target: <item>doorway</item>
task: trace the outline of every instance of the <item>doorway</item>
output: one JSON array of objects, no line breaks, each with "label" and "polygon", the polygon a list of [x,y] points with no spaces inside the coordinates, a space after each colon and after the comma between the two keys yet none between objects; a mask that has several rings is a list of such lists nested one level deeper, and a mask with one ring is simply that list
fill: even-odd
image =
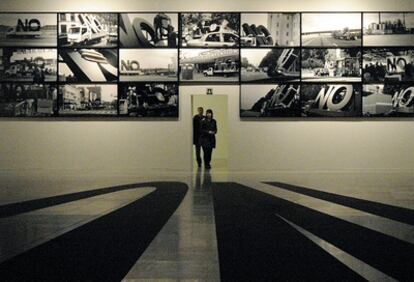
[{"label": "doorway", "polygon": [[[198,113],[197,110],[198,107],[203,107],[205,115],[206,109],[212,109],[217,125],[216,143],[216,147],[213,151],[211,164],[212,170],[217,171],[226,171],[228,162],[228,134],[229,130],[228,125],[228,95],[192,95],[192,117]],[[196,159],[194,145],[192,148],[192,163],[193,169],[197,169],[197,163]],[[201,157],[203,154],[201,151]]]}]

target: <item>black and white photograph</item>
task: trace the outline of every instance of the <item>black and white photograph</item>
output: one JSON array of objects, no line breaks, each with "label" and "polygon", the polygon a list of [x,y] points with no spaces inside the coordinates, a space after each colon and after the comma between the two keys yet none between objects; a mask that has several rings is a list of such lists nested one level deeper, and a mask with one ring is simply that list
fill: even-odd
[{"label": "black and white photograph", "polygon": [[302,28],[302,46],[317,47],[354,47],[361,46],[361,13],[302,13],[302,22],[301,20]]},{"label": "black and white photograph", "polygon": [[361,117],[361,105],[362,101],[361,96],[361,88],[360,84],[301,84],[301,112],[303,117]]},{"label": "black and white photograph", "polygon": [[272,85],[266,84],[261,84],[259,85],[242,85],[240,95],[240,117],[245,118],[252,117],[250,118],[270,117],[300,117],[300,84],[276,84]]},{"label": "black and white photograph", "polygon": [[58,100],[59,106],[59,116],[101,116],[117,116],[117,102],[118,86],[115,84],[65,84],[59,86],[59,96]]},{"label": "black and white photograph", "polygon": [[180,80],[183,82],[215,82],[220,81],[227,82],[239,82],[239,49],[180,49]]},{"label": "black and white photograph", "polygon": [[120,47],[127,48],[136,48],[167,47],[172,48],[178,46],[179,33],[178,22],[178,13],[126,13],[120,14],[119,22],[120,42],[119,40]]},{"label": "black and white photograph", "polygon": [[68,82],[115,82],[118,78],[118,51],[115,49],[72,49],[67,48],[59,50],[59,81]]},{"label": "black and white photograph", "polygon": [[0,13],[0,46],[19,47],[57,47],[57,15],[52,13],[41,13],[37,14],[27,13]]},{"label": "black and white photograph", "polygon": [[120,58],[119,62],[120,74],[119,81],[177,81],[178,61],[177,59],[178,49],[121,49],[119,54]]},{"label": "black and white photograph", "polygon": [[312,81],[316,82],[325,81],[327,82],[332,81],[340,81],[357,82],[361,81],[362,70],[361,65],[361,50],[358,48],[349,48],[345,49],[337,48],[331,48],[327,49],[323,48],[317,49],[302,49],[302,68],[301,73],[302,77],[302,81]]},{"label": "black and white photograph", "polygon": [[364,117],[414,117],[414,84],[367,84],[363,86],[363,97],[362,108]]},{"label": "black and white photograph", "polygon": [[64,47],[70,47],[77,48],[82,47],[105,48],[117,47],[118,39],[118,13],[60,13],[58,25],[59,25],[59,46]]},{"label": "black and white photograph", "polygon": [[363,46],[410,46],[414,45],[414,13],[387,13],[378,12],[374,13],[363,13]]},{"label": "black and white photograph", "polygon": [[300,46],[300,13],[241,13],[240,20],[241,27],[240,30],[241,35],[240,38],[240,47],[264,47],[283,46],[281,47],[290,46]]},{"label": "black and white photograph", "polygon": [[363,60],[363,81],[366,83],[389,82],[414,81],[414,48],[375,48],[371,49],[364,49]]},{"label": "black and white photograph", "polygon": [[181,13],[181,46],[186,47],[239,47],[239,30],[240,26],[239,15],[238,13]]},{"label": "black and white photograph", "polygon": [[0,117],[49,117],[57,114],[57,86],[54,84],[38,84],[16,83],[2,83],[0,86]]},{"label": "black and white photograph", "polygon": [[262,82],[287,81],[285,80],[294,81],[300,81],[300,48],[287,48],[283,49],[279,48],[268,48],[254,49],[250,48],[248,49],[241,49],[241,82]]},{"label": "black and white photograph", "polygon": [[178,100],[178,85],[175,83],[136,83],[134,84],[124,84],[120,85],[119,104],[119,112],[120,116],[146,118],[178,118],[178,109],[179,105]]},{"label": "black and white photograph", "polygon": [[0,81],[32,82],[38,84],[42,84],[45,82],[52,82],[57,80],[57,50],[48,48],[40,49],[30,49],[8,48],[0,48]]}]

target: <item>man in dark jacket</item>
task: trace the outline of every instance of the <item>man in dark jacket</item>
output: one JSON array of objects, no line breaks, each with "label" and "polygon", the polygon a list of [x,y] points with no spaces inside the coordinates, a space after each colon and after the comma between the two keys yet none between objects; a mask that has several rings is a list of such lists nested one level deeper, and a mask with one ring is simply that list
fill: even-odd
[{"label": "man in dark jacket", "polygon": [[199,140],[201,133],[201,125],[203,118],[204,120],[204,114],[203,116],[204,111],[202,107],[198,107],[197,112],[198,110],[198,114],[193,117],[193,144],[195,145],[196,157],[198,165],[198,167],[201,167],[202,161],[200,153],[201,149],[200,142],[199,144]]},{"label": "man in dark jacket", "polygon": [[213,113],[211,109],[206,110],[206,117],[202,120],[201,127],[201,135],[199,141],[200,144],[203,150],[203,155],[205,167],[206,169],[210,169],[211,167],[210,163],[211,161],[212,151],[216,146],[216,140],[215,135],[217,132],[217,124],[215,119],[213,119]]}]

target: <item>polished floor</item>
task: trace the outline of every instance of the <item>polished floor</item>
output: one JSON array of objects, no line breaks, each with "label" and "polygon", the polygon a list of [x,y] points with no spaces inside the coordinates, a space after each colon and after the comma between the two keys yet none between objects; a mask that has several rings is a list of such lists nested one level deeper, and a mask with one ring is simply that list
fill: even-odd
[{"label": "polished floor", "polygon": [[0,281],[7,281],[365,281],[411,281],[414,273],[414,171],[260,172],[228,172],[224,166],[217,165],[209,172],[200,169],[193,172],[125,171],[0,171]]}]

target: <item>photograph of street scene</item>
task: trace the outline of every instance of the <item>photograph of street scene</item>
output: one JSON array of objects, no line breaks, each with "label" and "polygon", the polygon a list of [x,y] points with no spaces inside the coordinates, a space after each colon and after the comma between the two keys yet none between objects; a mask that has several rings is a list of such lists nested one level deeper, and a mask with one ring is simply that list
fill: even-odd
[{"label": "photograph of street scene", "polygon": [[57,49],[29,49],[7,48],[0,48],[0,81],[32,82],[38,84],[42,84],[45,82],[52,82],[57,80]]},{"label": "photograph of street scene", "polygon": [[383,13],[380,12],[376,13],[363,13],[363,46],[407,46],[414,45],[414,13]]},{"label": "photograph of street scene", "polygon": [[78,13],[60,13],[58,25],[59,29],[59,46],[62,47],[76,47],[74,48],[85,47],[104,48],[117,47],[118,37],[118,14],[114,13],[96,13],[92,14]]},{"label": "photograph of street scene", "polygon": [[239,47],[239,29],[240,25],[238,13],[181,13],[181,46],[186,47]]},{"label": "photograph of street scene", "polygon": [[44,13],[40,14],[18,13],[0,13],[0,46],[23,47],[29,46],[32,47],[57,47],[57,19],[56,14],[51,13],[49,14]]},{"label": "photograph of street scene", "polygon": [[183,82],[214,82],[218,81],[237,82],[239,81],[239,49],[180,49],[180,80]]},{"label": "photograph of street scene", "polygon": [[361,13],[302,13],[302,46],[317,47],[354,47],[361,46]]},{"label": "photograph of street scene", "polygon": [[367,84],[363,86],[363,116],[368,117],[414,117],[414,84]]},{"label": "photograph of street scene", "polygon": [[300,13],[241,13],[240,19],[241,27],[240,47],[262,47],[285,46],[299,46],[300,42]]},{"label": "photograph of street scene", "polygon": [[57,114],[57,87],[53,84],[37,84],[15,83],[4,83],[0,85],[0,117],[45,117],[52,116]]},{"label": "photograph of street scene", "polygon": [[241,49],[241,82],[272,82],[289,80],[290,81],[298,81],[300,78],[300,52],[299,48],[288,48],[284,49],[278,48],[272,49],[268,48],[269,49]]},{"label": "photograph of street scene", "polygon": [[117,84],[95,84],[97,85],[89,84],[66,84],[59,86],[59,96],[58,100],[59,106],[59,116],[113,116],[117,115]]},{"label": "photograph of street scene", "polygon": [[178,13],[141,13],[137,14],[120,14],[119,25],[120,47],[133,48],[169,47],[170,48],[178,46]]},{"label": "photograph of street scene", "polygon": [[178,118],[178,85],[175,83],[136,83],[134,84],[122,84],[121,86],[119,100],[119,114],[122,116],[146,118],[146,117],[151,118],[155,117],[162,118]]},{"label": "photograph of street scene", "polygon": [[375,48],[371,49],[364,49],[363,60],[363,81],[367,83],[384,82],[414,81],[414,48]]},{"label": "photograph of street scene", "polygon": [[240,95],[240,117],[245,118],[249,117],[253,118],[266,117],[300,117],[300,84],[278,84],[274,85],[262,84],[260,85],[242,85]]},{"label": "photograph of street scene", "polygon": [[341,81],[356,82],[361,81],[361,50],[358,48],[349,48],[345,49],[335,48],[330,49],[302,49],[302,81]]},{"label": "photograph of street scene", "polygon": [[177,49],[120,49],[120,59],[119,63],[120,69],[120,81],[177,81],[178,62],[177,59]]}]

